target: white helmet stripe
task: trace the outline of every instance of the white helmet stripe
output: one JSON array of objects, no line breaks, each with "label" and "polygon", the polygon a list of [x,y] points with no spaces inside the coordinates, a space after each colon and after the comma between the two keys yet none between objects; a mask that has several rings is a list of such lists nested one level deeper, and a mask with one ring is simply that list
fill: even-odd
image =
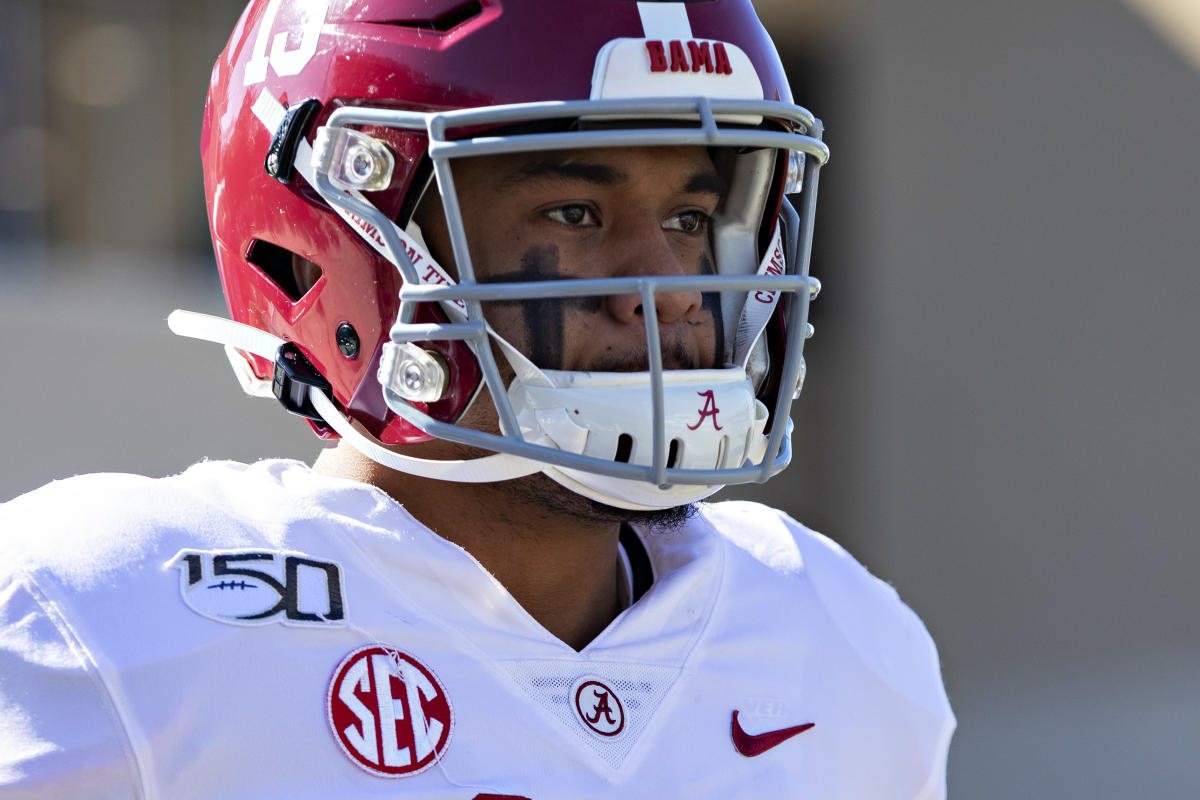
[{"label": "white helmet stripe", "polygon": [[638,2],[638,9],[641,17],[645,38],[665,41],[674,40],[684,41],[693,39],[691,27],[687,12],[686,4],[682,2]]}]

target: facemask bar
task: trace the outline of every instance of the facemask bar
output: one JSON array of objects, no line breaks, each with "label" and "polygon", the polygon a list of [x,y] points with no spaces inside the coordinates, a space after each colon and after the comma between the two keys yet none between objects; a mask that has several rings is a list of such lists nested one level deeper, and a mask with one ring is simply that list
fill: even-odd
[{"label": "facemask bar", "polygon": [[[333,112],[325,126],[333,134],[340,128],[371,125],[425,131],[441,193],[461,284],[446,286],[423,284],[391,221],[359,195],[345,192],[329,180],[331,165],[318,147],[313,156],[315,187],[328,202],[373,224],[398,259],[392,259],[403,278],[400,311],[389,335],[393,343],[462,339],[476,355],[500,418],[502,436],[470,430],[430,418],[385,387],[385,397],[393,411],[431,436],[541,461],[554,466],[649,482],[656,486],[763,482],[786,467],[790,457],[790,405],[803,368],[802,349],[809,302],[820,285],[808,275],[818,171],[828,158],[820,122],[800,107],[769,101],[721,101],[698,98],[685,100],[583,101],[526,104],[426,114],[385,109],[345,107]],[[449,161],[453,158],[519,152],[614,146],[665,146],[669,145],[769,148],[805,152],[804,187],[798,216],[785,201],[781,217],[791,268],[786,275],[725,275],[583,279],[568,281],[476,284]],[[641,297],[645,315],[653,428],[651,466],[628,464],[563,451],[524,441],[491,347],[481,301],[637,293]],[[780,376],[781,387],[771,413],[773,424],[761,462],[731,469],[668,469],[664,430],[663,375],[655,293],[683,291],[779,291],[791,340]],[[699,120],[700,127],[607,129],[449,140],[446,131],[573,118],[593,120]],[[417,305],[425,302],[466,304],[467,320],[444,324],[413,325]],[[719,128],[718,118],[744,124],[768,118],[789,122],[799,133],[751,128]]]},{"label": "facemask bar", "polygon": [[[667,443],[664,436],[663,369],[654,296],[657,291],[674,292],[689,290],[767,290],[798,294],[787,313],[788,330],[804,330],[808,301],[816,283],[805,275],[780,276],[717,276],[591,279],[447,287],[417,286],[410,298],[420,302],[465,299],[470,307],[484,300],[523,299],[592,295],[640,294],[644,306],[653,426],[653,462],[652,467],[615,463],[559,451],[524,442],[518,433],[498,437],[439,422],[395,398],[389,405],[398,414],[435,437],[494,449],[572,469],[597,472],[611,476],[652,481],[655,485],[686,484],[722,484],[764,481],[787,466],[788,458],[775,460],[786,432],[783,425],[774,425],[762,465],[730,469],[670,469],[666,467]],[[475,337],[478,328],[468,323],[443,326],[410,326],[392,331],[392,341],[402,342],[444,338],[467,339],[480,356],[495,361],[488,346],[486,333]],[[802,356],[800,343],[790,348],[781,374],[782,386],[795,387],[798,381]],[[776,420],[786,420],[792,400],[792,390],[781,391],[773,412]],[[499,384],[498,410],[512,412],[503,384]],[[513,414],[513,427],[502,427],[506,431],[519,431]]]}]

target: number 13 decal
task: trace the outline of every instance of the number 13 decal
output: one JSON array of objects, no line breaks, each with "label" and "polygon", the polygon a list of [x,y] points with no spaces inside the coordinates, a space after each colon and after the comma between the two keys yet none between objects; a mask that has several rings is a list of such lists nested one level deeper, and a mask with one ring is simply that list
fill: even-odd
[{"label": "number 13 decal", "polygon": [[[295,5],[303,16],[299,26],[300,42],[295,48],[287,50],[289,31],[281,30],[271,36],[281,0],[271,0],[260,24],[251,59],[247,63],[244,76],[244,85],[256,84],[266,79],[269,65],[278,76],[290,76],[299,74],[316,53],[319,37],[328,12],[328,0],[310,0]],[[269,40],[271,44],[269,57],[267,50]]]}]

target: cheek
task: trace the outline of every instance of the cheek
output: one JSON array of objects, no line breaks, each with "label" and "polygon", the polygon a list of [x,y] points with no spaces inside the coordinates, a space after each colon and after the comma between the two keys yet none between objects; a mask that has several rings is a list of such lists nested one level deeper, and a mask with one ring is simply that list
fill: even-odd
[{"label": "cheek", "polygon": [[[526,300],[484,303],[484,310],[494,330],[525,355],[537,366],[546,369],[563,369],[566,316],[578,309],[600,310],[600,302],[593,298],[539,298]],[[517,262],[517,268],[491,270],[480,279],[489,282],[516,282],[560,279],[560,259],[557,247],[549,245],[527,247],[519,256],[503,259],[509,263]]]},{"label": "cheek", "polygon": [[724,365],[726,358],[724,342],[724,325],[720,294],[715,292],[704,293],[698,324],[693,328],[697,341],[697,352],[709,355],[710,363],[704,366],[719,367]]},{"label": "cheek", "polygon": [[[701,318],[702,327],[698,352],[711,354],[711,367],[722,367],[726,361],[725,344],[725,327],[720,292],[707,292],[702,295]],[[706,248],[699,258],[699,275],[713,275],[717,273],[709,248]]]},{"label": "cheek", "polygon": [[523,303],[513,301],[509,302],[484,302],[482,306],[486,320],[490,328],[500,337],[524,353],[528,354],[528,343],[531,338],[525,322],[527,316],[524,310]]},{"label": "cheek", "polygon": [[485,304],[485,311],[494,330],[541,368],[561,370],[567,368],[568,357],[568,338],[575,346],[590,341],[593,334],[599,333],[599,314],[603,309],[603,301],[598,297],[533,299],[516,302]]},{"label": "cheek", "polygon": [[562,302],[552,299],[522,301],[520,305],[525,330],[528,340],[522,350],[536,366],[546,369],[562,369],[564,352],[564,315]]}]

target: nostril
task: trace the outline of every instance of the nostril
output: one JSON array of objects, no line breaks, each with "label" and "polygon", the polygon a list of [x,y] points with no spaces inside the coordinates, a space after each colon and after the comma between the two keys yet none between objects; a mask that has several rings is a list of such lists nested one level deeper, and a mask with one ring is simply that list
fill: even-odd
[{"label": "nostril", "polygon": [[610,315],[620,323],[638,322],[640,325],[644,314],[642,298],[637,294],[610,295],[605,301],[604,306]]}]

